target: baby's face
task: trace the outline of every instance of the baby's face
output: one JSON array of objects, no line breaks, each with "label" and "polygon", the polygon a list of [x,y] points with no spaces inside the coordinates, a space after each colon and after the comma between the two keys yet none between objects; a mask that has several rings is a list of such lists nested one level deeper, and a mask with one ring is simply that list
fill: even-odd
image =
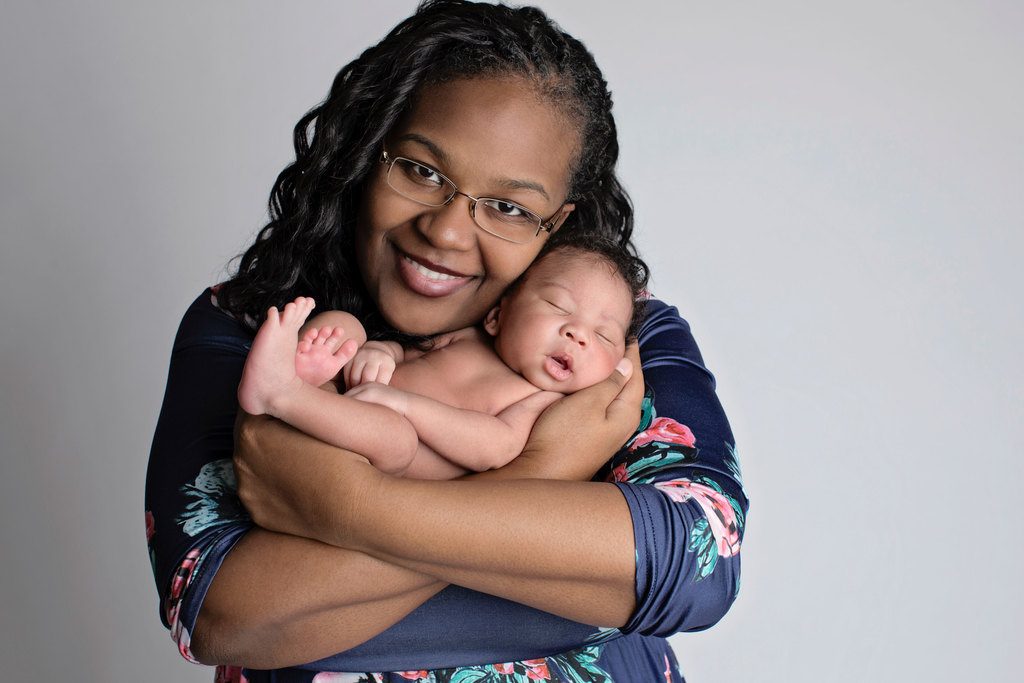
[{"label": "baby's face", "polygon": [[625,281],[603,260],[595,256],[569,250],[554,252],[534,264],[519,287],[488,315],[484,326],[495,338],[495,350],[508,366],[540,389],[570,393],[593,385],[607,378],[624,355],[626,334],[632,315],[631,292]]}]

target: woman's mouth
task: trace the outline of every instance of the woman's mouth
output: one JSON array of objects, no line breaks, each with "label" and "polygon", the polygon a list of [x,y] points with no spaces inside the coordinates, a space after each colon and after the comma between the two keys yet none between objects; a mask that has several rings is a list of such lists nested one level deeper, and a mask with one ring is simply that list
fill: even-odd
[{"label": "woman's mouth", "polygon": [[428,297],[441,297],[451,294],[468,283],[474,277],[460,273],[425,260],[409,256],[396,248],[398,256],[398,272],[405,285],[414,292],[420,295]]}]

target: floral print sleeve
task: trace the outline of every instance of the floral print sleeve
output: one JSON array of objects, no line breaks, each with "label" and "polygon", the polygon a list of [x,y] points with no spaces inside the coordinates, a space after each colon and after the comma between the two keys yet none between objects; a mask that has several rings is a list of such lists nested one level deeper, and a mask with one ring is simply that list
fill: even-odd
[{"label": "floral print sleeve", "polygon": [[652,299],[641,335],[641,353],[647,389],[639,430],[612,462],[606,479],[617,483],[630,504],[637,548],[637,585],[638,611],[622,631],[661,636],[710,627],[723,616],[738,594],[740,570],[739,554],[748,503],[742,484],[733,436],[714,391],[714,379],[705,368],[688,328],[675,309]]}]

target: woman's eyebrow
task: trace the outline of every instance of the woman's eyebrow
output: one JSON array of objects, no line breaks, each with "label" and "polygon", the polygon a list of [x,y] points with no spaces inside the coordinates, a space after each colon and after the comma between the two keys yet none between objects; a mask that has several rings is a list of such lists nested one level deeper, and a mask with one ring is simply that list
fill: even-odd
[{"label": "woman's eyebrow", "polygon": [[533,181],[519,179],[501,178],[497,180],[500,185],[510,190],[531,190],[543,196],[545,200],[550,201],[550,197],[542,185]]},{"label": "woman's eyebrow", "polygon": [[[408,141],[416,143],[426,148],[431,154],[435,158],[447,167],[451,166],[450,158],[438,145],[428,138],[416,133],[407,133],[397,138],[397,142]],[[543,196],[545,200],[550,201],[550,197],[543,186],[535,181],[507,178],[498,178],[497,183],[508,190],[528,190],[533,191]]]},{"label": "woman's eyebrow", "polygon": [[447,154],[429,138],[415,133],[408,133],[399,137],[397,141],[409,141],[417,143],[423,146],[438,160],[447,166],[450,165],[450,160]]}]

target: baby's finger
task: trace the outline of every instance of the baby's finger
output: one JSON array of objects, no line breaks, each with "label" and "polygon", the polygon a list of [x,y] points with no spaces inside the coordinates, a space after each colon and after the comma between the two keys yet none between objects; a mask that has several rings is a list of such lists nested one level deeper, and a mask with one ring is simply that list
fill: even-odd
[{"label": "baby's finger", "polygon": [[380,358],[375,358],[368,364],[367,381],[372,382],[376,382],[379,384],[388,384],[383,380],[384,374],[384,367],[381,363]]},{"label": "baby's finger", "polygon": [[352,388],[358,386],[363,363],[361,359],[357,357],[352,360],[344,369],[347,387]]},{"label": "baby's finger", "polygon": [[382,384],[389,385],[392,378],[395,366],[392,364],[384,364],[378,374],[378,382]]}]

